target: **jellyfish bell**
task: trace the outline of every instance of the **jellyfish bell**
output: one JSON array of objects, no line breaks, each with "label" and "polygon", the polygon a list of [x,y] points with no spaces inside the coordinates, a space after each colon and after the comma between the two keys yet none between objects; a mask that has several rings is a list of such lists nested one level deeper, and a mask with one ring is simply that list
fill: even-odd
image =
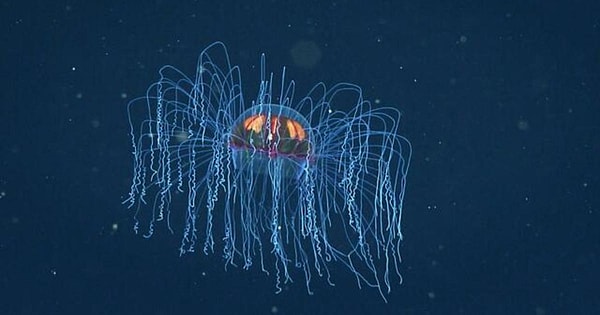
[{"label": "jellyfish bell", "polygon": [[300,166],[315,160],[311,155],[310,132],[308,121],[297,111],[287,106],[274,104],[260,104],[252,107],[241,114],[234,123],[229,144],[232,149],[234,166],[238,169],[243,169],[260,174],[266,173],[271,163],[280,163],[283,171],[283,178],[298,174]]}]

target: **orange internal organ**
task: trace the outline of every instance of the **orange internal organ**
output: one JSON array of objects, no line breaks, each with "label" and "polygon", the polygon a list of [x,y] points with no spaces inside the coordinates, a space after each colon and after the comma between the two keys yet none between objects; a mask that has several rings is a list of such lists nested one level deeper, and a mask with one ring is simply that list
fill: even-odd
[{"label": "orange internal organ", "polygon": [[[269,140],[275,139],[278,137],[301,141],[306,139],[306,133],[304,129],[298,121],[289,118],[283,117],[272,116],[270,120]],[[265,115],[261,114],[251,116],[245,119],[243,123],[244,129],[247,131],[252,131],[257,134],[263,132],[265,127],[265,124],[267,120]]]}]

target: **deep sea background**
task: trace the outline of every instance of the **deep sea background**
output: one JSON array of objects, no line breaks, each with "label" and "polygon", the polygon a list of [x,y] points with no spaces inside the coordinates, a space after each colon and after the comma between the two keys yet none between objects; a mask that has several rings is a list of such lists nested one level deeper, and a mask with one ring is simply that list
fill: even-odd
[{"label": "deep sea background", "polygon": [[[0,314],[557,314],[600,314],[599,286],[600,222],[600,2],[594,1],[260,1],[0,1]],[[271,71],[287,66],[287,77],[296,80],[299,95],[321,81],[329,85],[343,81],[361,85],[366,98],[403,110],[401,133],[412,141],[413,151],[403,212],[402,284],[394,283],[386,305],[375,289],[358,289],[353,275],[336,266],[335,288],[313,279],[315,295],[308,295],[301,277],[279,294],[274,294],[274,280],[257,269],[228,268],[225,272],[220,252],[207,256],[200,252],[178,257],[179,238],[163,229],[147,240],[133,233],[132,212],[120,203],[127,198],[131,182],[132,158],[126,107],[128,101],[144,94],[162,65],[169,64],[193,76],[198,54],[213,41],[224,41],[234,64],[240,65],[248,102],[256,94],[260,53],[265,53]],[[308,43],[314,58],[302,59],[306,51],[296,49]]]}]

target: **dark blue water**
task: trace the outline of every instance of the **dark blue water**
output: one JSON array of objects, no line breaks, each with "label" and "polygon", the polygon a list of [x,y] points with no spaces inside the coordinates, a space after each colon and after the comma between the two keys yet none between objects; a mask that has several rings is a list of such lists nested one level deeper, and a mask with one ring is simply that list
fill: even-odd
[{"label": "dark blue water", "polygon": [[[119,1],[96,2],[0,2],[0,68],[2,87],[0,100],[0,314],[536,314],[600,314],[598,290],[600,185],[600,21],[597,1],[574,1],[562,5],[539,1],[449,2],[279,2],[191,2],[153,1],[145,4]],[[321,80],[328,85],[343,81],[362,85],[366,98],[403,110],[401,133],[412,141],[413,153],[403,213],[402,284],[394,283],[386,305],[375,290],[357,287],[355,278],[342,266],[334,268],[335,288],[316,278],[313,296],[307,295],[302,276],[276,296],[273,278],[255,269],[225,268],[220,249],[208,257],[200,252],[178,257],[179,238],[163,229],[149,240],[133,233],[132,212],[120,204],[127,196],[131,182],[132,154],[125,106],[130,99],[144,94],[148,85],[157,79],[159,66],[170,64],[193,76],[197,56],[206,45],[218,40],[226,43],[233,62],[241,66],[244,88],[250,102],[258,89],[260,54],[266,52],[268,65],[275,73],[285,64],[288,78],[295,78],[300,95]]]}]

